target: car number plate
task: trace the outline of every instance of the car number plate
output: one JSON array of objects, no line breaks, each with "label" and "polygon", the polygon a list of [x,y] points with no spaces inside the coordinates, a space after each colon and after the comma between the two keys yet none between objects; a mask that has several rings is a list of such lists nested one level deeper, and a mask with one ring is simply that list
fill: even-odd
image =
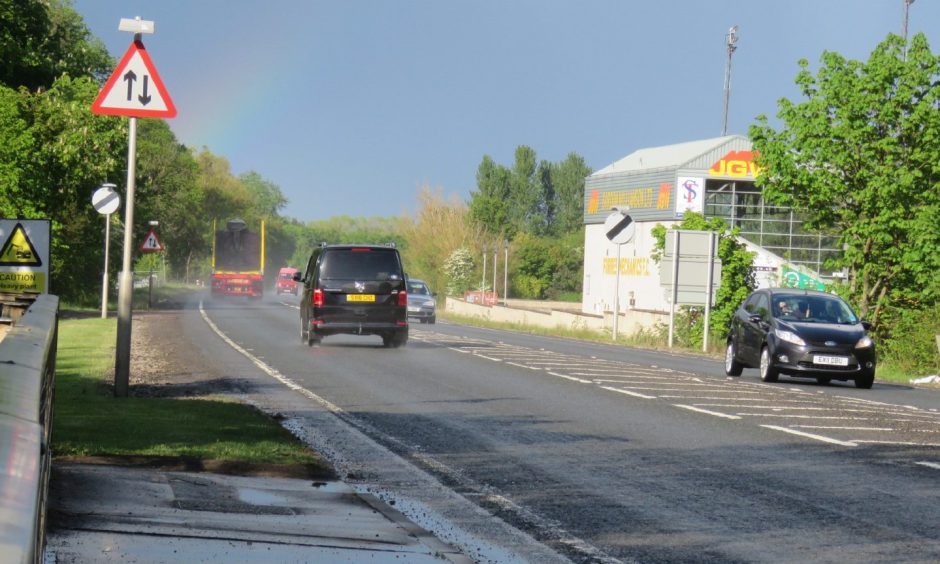
[{"label": "car number plate", "polygon": [[422,308],[414,306],[409,306],[408,309],[409,312],[420,312]]},{"label": "car number plate", "polygon": [[347,302],[375,302],[375,295],[371,294],[347,294]]},{"label": "car number plate", "polygon": [[843,366],[848,366],[849,361],[848,357],[836,356],[814,355],[813,360],[814,364],[824,365]]}]

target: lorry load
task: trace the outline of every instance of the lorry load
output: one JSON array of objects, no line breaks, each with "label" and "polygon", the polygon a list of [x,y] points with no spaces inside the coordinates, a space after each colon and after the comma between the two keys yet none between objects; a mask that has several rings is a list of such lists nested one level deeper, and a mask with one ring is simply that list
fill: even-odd
[{"label": "lorry load", "polygon": [[259,298],[263,296],[265,235],[264,222],[262,221],[258,232],[251,231],[246,222],[240,219],[231,219],[226,224],[224,229],[214,229],[212,261],[212,273],[211,291],[213,295],[241,295]]}]

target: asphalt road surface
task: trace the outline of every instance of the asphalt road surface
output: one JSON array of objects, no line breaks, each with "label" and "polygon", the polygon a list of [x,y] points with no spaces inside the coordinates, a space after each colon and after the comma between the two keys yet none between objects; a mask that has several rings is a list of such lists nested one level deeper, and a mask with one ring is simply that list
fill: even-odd
[{"label": "asphalt road surface", "polygon": [[209,300],[187,313],[186,333],[205,353],[244,377],[260,378],[250,399],[264,409],[282,414],[286,425],[327,455],[350,483],[390,500],[407,516],[480,561],[675,562],[940,562],[940,392],[877,382],[871,391],[794,379],[764,385],[752,369],[739,378],[726,378],[719,362],[694,356],[651,352],[451,324],[411,325],[411,340],[403,349],[383,349],[379,337],[335,336],[312,348],[301,344],[295,296],[267,297],[262,302]]}]

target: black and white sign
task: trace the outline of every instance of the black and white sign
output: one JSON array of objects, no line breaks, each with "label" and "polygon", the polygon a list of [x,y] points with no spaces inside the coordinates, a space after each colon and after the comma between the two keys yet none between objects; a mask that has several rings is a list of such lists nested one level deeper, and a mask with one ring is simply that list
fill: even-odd
[{"label": "black and white sign", "polygon": [[120,196],[114,190],[114,185],[109,184],[105,184],[93,193],[92,201],[93,205],[97,212],[104,215],[108,215],[115,212],[120,207]]},{"label": "black and white sign", "polygon": [[616,244],[624,244],[631,241],[635,233],[636,226],[631,216],[626,213],[626,210],[617,209],[609,215],[605,221],[605,229],[607,238],[612,242]]}]

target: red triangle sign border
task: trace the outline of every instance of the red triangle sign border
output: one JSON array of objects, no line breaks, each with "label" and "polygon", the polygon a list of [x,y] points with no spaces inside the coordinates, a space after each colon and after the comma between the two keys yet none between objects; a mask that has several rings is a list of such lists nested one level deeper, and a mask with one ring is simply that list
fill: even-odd
[{"label": "red triangle sign border", "polygon": [[[142,41],[135,40],[131,44],[107,81],[100,91],[91,109],[93,113],[103,115],[115,115],[135,117],[158,117],[171,118],[177,116],[177,111]],[[116,86],[134,54],[139,54],[150,75],[153,84],[167,108],[160,110],[150,110],[139,108],[128,108],[103,106],[104,101]]]}]

